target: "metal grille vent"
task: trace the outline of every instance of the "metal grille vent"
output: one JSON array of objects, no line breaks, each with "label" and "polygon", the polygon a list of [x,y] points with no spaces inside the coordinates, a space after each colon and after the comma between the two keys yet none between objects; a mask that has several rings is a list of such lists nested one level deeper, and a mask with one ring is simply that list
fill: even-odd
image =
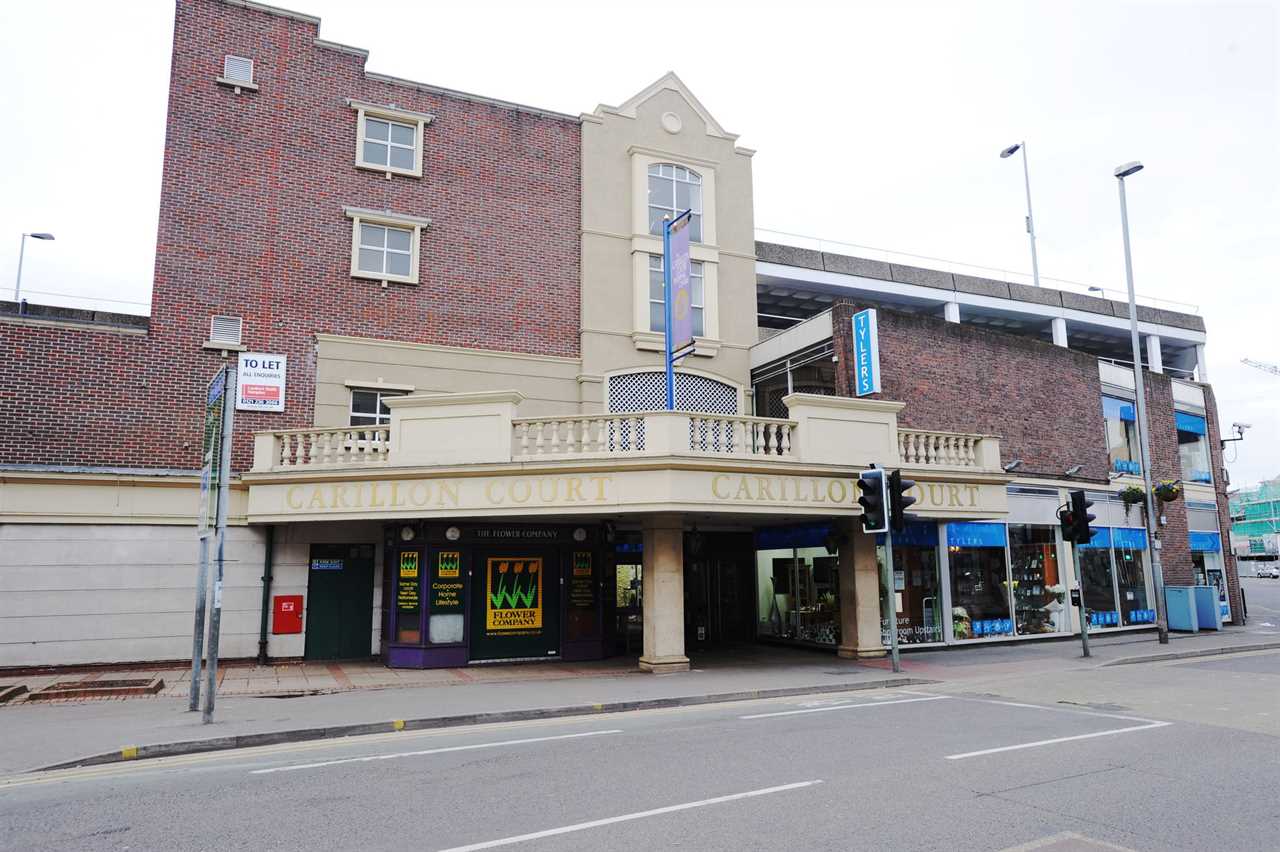
[{"label": "metal grille vent", "polygon": [[253,61],[248,58],[231,55],[224,55],[224,70],[223,75],[226,80],[247,83],[253,83]]},{"label": "metal grille vent", "polygon": [[240,346],[242,335],[242,318],[238,317],[214,315],[211,319],[210,342],[222,343]]},{"label": "metal grille vent", "polygon": [[[729,415],[738,414],[738,393],[733,386],[694,374],[675,373],[675,406],[678,410],[702,413]],[[613,413],[660,410],[665,409],[665,374],[655,371],[612,376],[608,383],[608,410]]]}]

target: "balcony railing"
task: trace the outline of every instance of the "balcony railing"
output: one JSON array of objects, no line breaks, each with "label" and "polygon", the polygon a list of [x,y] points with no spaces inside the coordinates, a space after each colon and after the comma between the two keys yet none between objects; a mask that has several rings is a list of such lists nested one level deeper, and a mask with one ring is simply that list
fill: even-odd
[{"label": "balcony railing", "polygon": [[255,469],[259,468],[258,453],[265,450],[268,454],[270,470],[302,468],[308,469],[386,465],[389,461],[389,426],[364,426],[356,427],[301,429],[258,433],[256,439],[262,443],[255,453]]},{"label": "balcony railing", "polygon": [[[985,435],[937,432],[899,428],[898,433],[899,456],[902,464],[915,467],[937,467],[983,469],[992,469],[992,464],[983,451],[985,441],[989,446],[992,442]],[[998,457],[994,463],[998,469]]]},{"label": "balcony railing", "polygon": [[734,457],[766,457],[794,460],[792,441],[798,427],[794,421],[729,415],[692,414],[673,412],[640,412],[633,413],[521,419],[512,421],[513,457],[517,459],[556,457],[593,457],[690,453]]},{"label": "balcony railing", "polygon": [[731,459],[787,465],[859,465],[880,458],[883,464],[966,472],[1000,473],[1000,439],[991,436],[896,428],[900,403],[797,394],[785,398],[791,418],[786,419],[685,412],[653,411],[517,419],[515,411],[523,396],[515,391],[396,397],[387,403],[393,412],[390,425],[297,429],[256,433],[253,471],[262,473],[386,467],[418,467],[553,462],[562,460],[682,457],[700,459]]}]

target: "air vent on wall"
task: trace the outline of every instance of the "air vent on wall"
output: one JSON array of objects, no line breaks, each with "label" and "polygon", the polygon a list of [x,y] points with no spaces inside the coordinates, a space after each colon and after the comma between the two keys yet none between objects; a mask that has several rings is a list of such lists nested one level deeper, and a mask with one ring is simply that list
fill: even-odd
[{"label": "air vent on wall", "polygon": [[227,54],[224,58],[224,79],[235,83],[248,84],[253,84],[253,63],[252,59]]},{"label": "air vent on wall", "polygon": [[211,318],[210,337],[210,343],[221,344],[235,347],[241,345],[242,331],[242,318],[238,317],[216,315]]},{"label": "air vent on wall", "polygon": [[232,55],[225,55],[223,75],[216,78],[216,84],[234,89],[236,94],[240,94],[244,91],[251,92],[258,92],[258,87],[253,81],[253,59]]}]

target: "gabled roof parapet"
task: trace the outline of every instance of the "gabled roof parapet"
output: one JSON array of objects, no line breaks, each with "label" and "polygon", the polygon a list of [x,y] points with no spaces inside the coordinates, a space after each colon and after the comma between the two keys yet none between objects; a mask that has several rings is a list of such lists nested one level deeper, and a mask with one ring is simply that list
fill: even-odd
[{"label": "gabled roof parapet", "polygon": [[[639,105],[647,101],[659,92],[666,90],[674,91],[681,96],[704,122],[707,135],[735,142],[739,135],[726,132],[723,128],[673,71],[668,72],[619,106],[599,105],[593,113],[597,116],[609,114],[635,119]],[[755,152],[741,148],[741,152],[748,156]]]}]

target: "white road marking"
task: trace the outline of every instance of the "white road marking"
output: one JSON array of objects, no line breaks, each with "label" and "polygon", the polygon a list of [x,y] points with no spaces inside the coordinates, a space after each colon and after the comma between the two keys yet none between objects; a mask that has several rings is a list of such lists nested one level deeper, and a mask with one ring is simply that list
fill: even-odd
[{"label": "white road marking", "polygon": [[810,780],[733,794],[590,821],[547,830],[445,849],[439,852],[471,852],[504,846],[591,829],[597,827],[743,799],[787,791],[821,784],[822,780]]},{"label": "white road marking", "polygon": [[1171,725],[1171,722],[1152,722],[1147,724],[1092,733],[1050,739],[951,755],[947,755],[944,759],[957,760],[1010,751],[1032,748],[1061,743],[1164,727]]},{"label": "white road marking", "polygon": [[742,720],[776,717],[870,707],[879,707],[897,704],[947,700],[950,696],[932,696],[926,697],[868,702],[852,704],[841,704],[811,708],[739,716]]},{"label": "white road marking", "polygon": [[611,729],[570,734],[509,740],[485,743],[364,756],[253,770],[249,774],[266,774],[319,768],[337,765],[419,756],[439,754],[501,747],[623,733],[621,729]]}]

